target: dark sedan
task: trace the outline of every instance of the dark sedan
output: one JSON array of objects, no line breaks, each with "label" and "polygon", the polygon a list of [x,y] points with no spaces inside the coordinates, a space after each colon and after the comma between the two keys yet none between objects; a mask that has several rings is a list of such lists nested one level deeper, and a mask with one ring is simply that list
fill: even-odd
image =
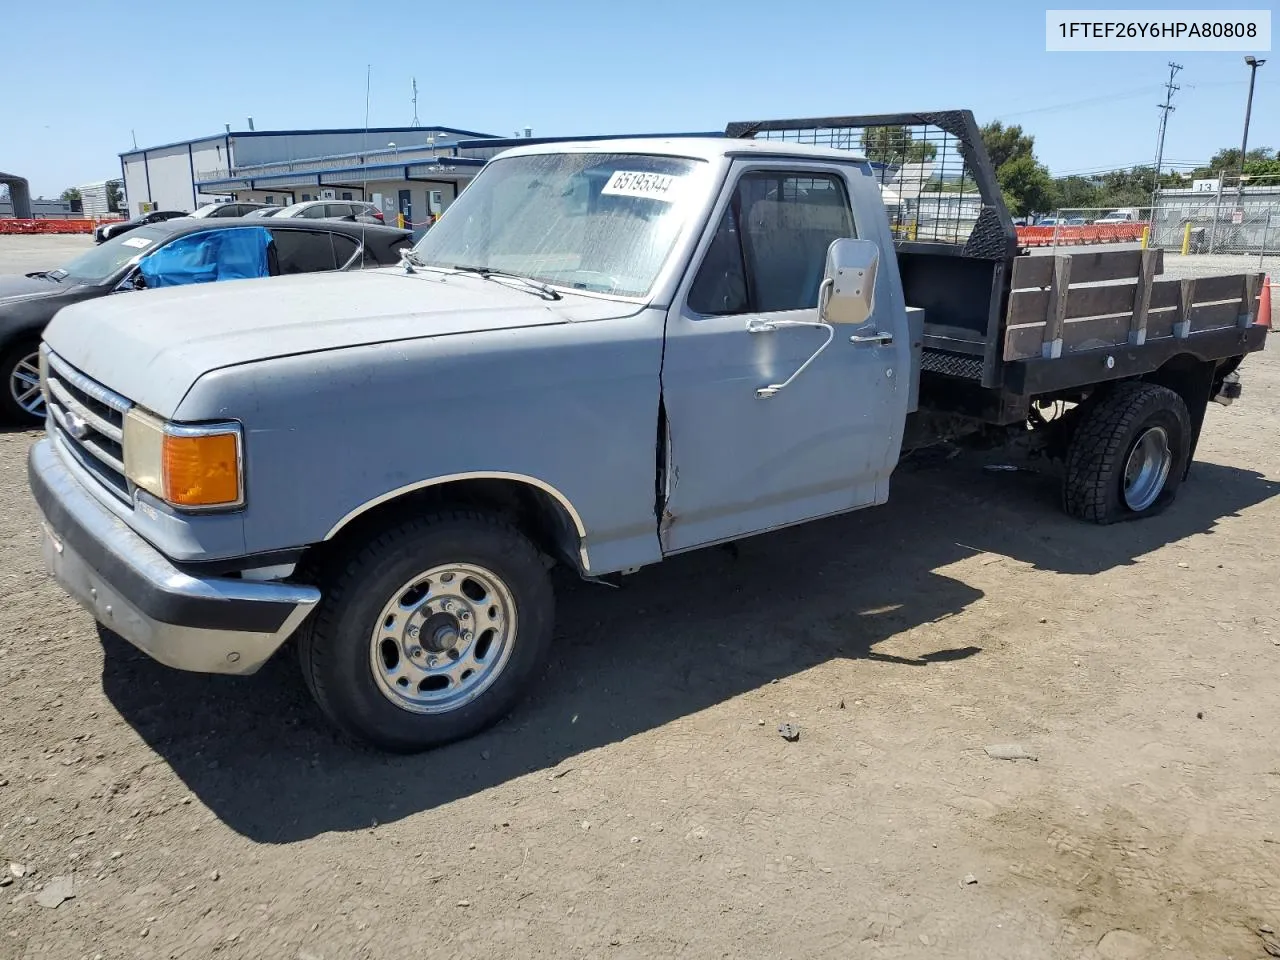
[{"label": "dark sedan", "polygon": [[153,211],[122,222],[105,223],[98,226],[94,231],[95,242],[101,243],[143,226],[167,221],[188,216],[184,211]]},{"label": "dark sedan", "polygon": [[38,348],[41,331],[59,309],[69,304],[123,291],[235,279],[384,266],[399,261],[399,250],[413,244],[409,230],[339,221],[216,220],[183,219],[145,225],[90,250],[59,269],[0,278],[0,420],[31,424],[44,418],[44,404],[39,382]]}]

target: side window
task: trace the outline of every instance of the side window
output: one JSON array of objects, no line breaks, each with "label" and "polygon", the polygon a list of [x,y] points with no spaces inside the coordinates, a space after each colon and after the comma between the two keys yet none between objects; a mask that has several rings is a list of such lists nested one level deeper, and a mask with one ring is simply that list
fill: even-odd
[{"label": "side window", "polygon": [[232,227],[212,229],[181,237],[155,250],[140,261],[138,271],[147,289],[264,276],[269,275],[268,233],[260,228],[242,229]]},{"label": "side window", "polygon": [[816,309],[828,248],[833,240],[854,236],[853,218],[843,182],[836,176],[793,173],[755,172],[742,176],[690,290],[688,304],[692,310],[711,316]]},{"label": "side window", "polygon": [[302,217],[310,219],[322,219],[326,217],[325,208],[324,204],[318,203],[306,208],[302,212]]},{"label": "side window", "polygon": [[355,239],[344,235],[336,234],[328,234],[334,254],[336,268],[342,268],[354,257],[357,252],[359,245]]},{"label": "side window", "polygon": [[331,234],[306,230],[294,230],[279,229],[271,231],[274,241],[276,268],[279,275],[286,275],[333,270],[338,265],[334,246],[331,242]]},{"label": "side window", "polygon": [[739,235],[735,203],[731,202],[724,214],[688,295],[688,306],[703,315],[732,315],[747,312],[749,305],[742,248]]},{"label": "side window", "polygon": [[327,203],[325,206],[326,212],[326,216],[332,218],[345,218],[352,215],[351,209],[351,205],[346,203]]}]

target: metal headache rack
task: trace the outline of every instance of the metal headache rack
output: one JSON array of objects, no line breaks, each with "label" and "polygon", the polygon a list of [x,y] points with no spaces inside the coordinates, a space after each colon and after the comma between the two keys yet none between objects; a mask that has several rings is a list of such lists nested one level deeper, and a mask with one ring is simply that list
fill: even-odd
[{"label": "metal headache rack", "polygon": [[892,231],[900,250],[915,244],[946,244],[963,256],[1002,260],[1013,258],[1016,250],[1016,235],[971,111],[943,111],[924,113],[831,117],[729,123],[726,136],[807,144],[851,151],[866,156],[880,185]]},{"label": "metal headache rack", "polygon": [[995,388],[1001,382],[1001,342],[1008,276],[1017,252],[1017,237],[972,111],[950,111],[774,120],[729,123],[727,137],[791,142],[847,150],[867,157],[880,187],[894,240],[906,303],[925,310],[923,371]]}]

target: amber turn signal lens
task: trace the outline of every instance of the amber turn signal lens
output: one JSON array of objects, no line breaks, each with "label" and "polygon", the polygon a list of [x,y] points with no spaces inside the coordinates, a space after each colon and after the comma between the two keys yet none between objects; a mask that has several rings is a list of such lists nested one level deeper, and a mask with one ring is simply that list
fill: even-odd
[{"label": "amber turn signal lens", "polygon": [[187,436],[166,434],[163,440],[163,457],[164,499],[176,506],[194,507],[234,505],[241,500],[238,458],[238,438],[235,432]]}]

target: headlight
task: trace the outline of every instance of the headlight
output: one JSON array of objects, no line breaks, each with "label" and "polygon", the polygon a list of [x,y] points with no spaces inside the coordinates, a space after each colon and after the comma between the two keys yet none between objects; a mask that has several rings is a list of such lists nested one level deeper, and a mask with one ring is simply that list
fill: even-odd
[{"label": "headlight", "polygon": [[134,407],[124,417],[123,434],[125,474],[134,484],[176,507],[191,509],[235,508],[244,504],[242,472],[242,432],[238,423],[223,423],[194,426],[172,424]]}]

